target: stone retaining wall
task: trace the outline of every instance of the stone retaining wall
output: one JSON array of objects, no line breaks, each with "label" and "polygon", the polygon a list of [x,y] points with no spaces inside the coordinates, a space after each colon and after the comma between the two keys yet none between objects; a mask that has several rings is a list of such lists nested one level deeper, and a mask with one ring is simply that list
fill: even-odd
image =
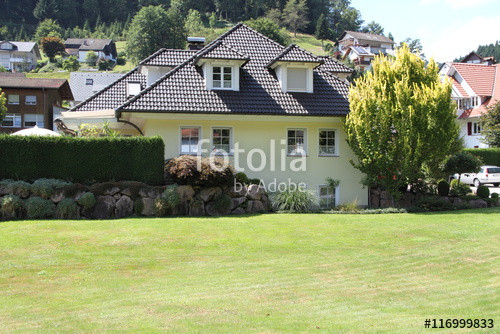
[{"label": "stone retaining wall", "polygon": [[[74,218],[100,219],[120,218],[132,216],[144,216],[149,217],[157,215],[156,203],[162,196],[167,186],[151,186],[138,182],[108,182],[86,186],[79,184],[72,184],[57,190],[48,199],[57,206],[63,199],[68,198],[76,201],[79,206],[79,216]],[[262,213],[272,211],[271,203],[265,191],[257,185],[244,186],[240,189],[216,187],[208,188],[193,187],[188,185],[177,186],[177,191],[180,199],[178,205],[173,208],[172,215],[179,216],[216,216],[233,214]],[[3,197],[10,194],[18,196],[25,201],[34,195],[27,189],[15,191],[11,193],[4,187],[0,186],[0,204]],[[85,209],[78,201],[84,194],[89,192],[95,195],[96,203],[92,208]],[[231,204],[222,208],[216,205],[216,199],[222,195],[227,196],[226,202]]]}]

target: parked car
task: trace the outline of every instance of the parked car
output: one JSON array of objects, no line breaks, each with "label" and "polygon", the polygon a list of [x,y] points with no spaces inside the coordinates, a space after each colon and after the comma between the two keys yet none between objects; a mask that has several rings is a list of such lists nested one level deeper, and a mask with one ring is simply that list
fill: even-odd
[{"label": "parked car", "polygon": [[[485,166],[481,166],[481,170],[477,173],[466,173],[460,174],[460,181],[466,184],[473,184],[476,188],[483,184],[492,184],[497,188],[500,184],[500,167],[487,165]],[[454,178],[458,179],[459,174],[455,174]]]}]

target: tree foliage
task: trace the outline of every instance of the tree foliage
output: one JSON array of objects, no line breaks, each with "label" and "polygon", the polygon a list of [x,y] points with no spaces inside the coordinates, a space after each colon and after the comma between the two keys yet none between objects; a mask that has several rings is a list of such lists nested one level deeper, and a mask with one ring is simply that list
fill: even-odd
[{"label": "tree foliage", "polygon": [[57,37],[61,38],[63,33],[61,26],[58,23],[52,19],[45,19],[44,21],[40,22],[40,23],[37,28],[35,34],[35,38],[37,42],[41,42],[42,37]]},{"label": "tree foliage", "polygon": [[491,147],[500,147],[500,100],[488,108],[487,111],[481,118],[482,128],[481,132],[484,137],[484,142]]},{"label": "tree foliage", "polygon": [[406,44],[411,52],[415,54],[419,55],[423,58],[425,58],[425,54],[423,52],[423,48],[420,39],[416,39],[406,38],[404,41],[400,42],[399,47],[401,47]]},{"label": "tree foliage", "polygon": [[62,68],[67,71],[69,72],[73,72],[78,70],[80,66],[80,64],[78,60],[75,56],[69,56],[68,58],[63,61]]},{"label": "tree foliage", "polygon": [[394,194],[398,194],[398,189],[402,186],[415,183],[422,177],[438,178],[441,174],[441,165],[449,154],[455,151],[459,130],[456,120],[455,109],[451,99],[451,87],[449,83],[440,83],[437,64],[432,61],[426,66],[424,61],[416,55],[411,53],[406,45],[397,50],[395,59],[377,56],[372,63],[372,70],[356,80],[356,86],[350,90],[350,113],[347,117],[345,123],[348,144],[357,156],[357,161],[352,161],[353,165],[365,174],[365,184],[369,186],[383,186]]},{"label": "tree foliage", "polygon": [[374,21],[371,21],[365,26],[360,30],[363,32],[378,35],[384,35],[384,28],[378,23]]},{"label": "tree foliage", "polygon": [[320,40],[321,40],[323,45],[325,39],[328,39],[331,34],[330,27],[329,29],[328,23],[324,14],[321,14],[317,22],[317,24],[315,33],[315,37]]},{"label": "tree foliage", "polygon": [[41,40],[41,45],[42,49],[45,54],[52,62],[56,55],[63,55],[65,52],[65,48],[63,43],[59,37],[42,37]]},{"label": "tree foliage", "polygon": [[284,24],[288,26],[294,33],[295,38],[296,36],[296,31],[305,28],[309,23],[308,18],[308,9],[306,0],[288,0],[284,8],[282,17]]},{"label": "tree foliage", "polygon": [[200,12],[196,10],[190,9],[186,18],[185,23],[185,29],[188,34],[195,34],[199,32],[204,29],[204,25],[201,16]]},{"label": "tree foliage", "polygon": [[475,156],[465,151],[461,151],[450,156],[447,160],[444,165],[443,170],[447,175],[459,174],[458,180],[460,181],[460,174],[466,173],[476,173],[480,171],[482,163],[482,161]]},{"label": "tree foliage", "polygon": [[330,0],[328,10],[329,15],[327,16],[332,32],[330,39],[337,40],[340,36],[345,30],[355,31],[359,31],[360,28],[363,22],[360,11],[356,9],[350,5],[350,0]]},{"label": "tree foliage", "polygon": [[7,111],[6,103],[6,99],[4,91],[3,93],[1,87],[0,89],[0,122],[2,121]]},{"label": "tree foliage", "polygon": [[134,16],[127,34],[127,56],[136,62],[145,58],[156,51],[161,48],[183,48],[186,37],[183,20],[177,8],[170,8],[168,12],[162,6],[149,6],[143,8]]},{"label": "tree foliage", "polygon": [[88,51],[85,57],[85,62],[89,64],[91,66],[96,66],[96,65],[98,58],[97,54],[93,51]]},{"label": "tree foliage", "polygon": [[286,45],[290,43],[290,38],[286,30],[278,26],[278,24],[267,18],[261,18],[257,19],[252,19],[245,22],[248,26],[252,28],[270,38],[282,45]]}]

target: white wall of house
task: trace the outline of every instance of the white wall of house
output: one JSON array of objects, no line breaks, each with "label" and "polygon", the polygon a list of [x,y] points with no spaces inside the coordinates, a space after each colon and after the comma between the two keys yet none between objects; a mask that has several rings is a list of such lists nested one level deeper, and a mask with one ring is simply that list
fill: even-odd
[{"label": "white wall of house", "polygon": [[482,142],[483,136],[480,134],[476,134],[472,133],[470,136],[468,133],[468,122],[474,123],[479,121],[479,118],[470,118],[468,119],[459,119],[457,120],[459,124],[460,128],[460,136],[464,141],[464,146],[467,148],[488,148],[489,146]]},{"label": "white wall of house", "polygon": [[[92,51],[96,53],[97,57],[97,59],[103,58],[109,60],[114,60],[111,54],[109,55],[105,55],[105,53],[101,51]],[[79,51],[78,56],[79,63],[80,62],[85,62],[86,60],[87,53],[91,51],[90,50],[88,51]]]}]

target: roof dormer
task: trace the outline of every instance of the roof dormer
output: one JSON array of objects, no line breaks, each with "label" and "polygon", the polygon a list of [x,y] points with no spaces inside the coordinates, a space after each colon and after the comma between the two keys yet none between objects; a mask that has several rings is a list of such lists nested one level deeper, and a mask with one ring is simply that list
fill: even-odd
[{"label": "roof dormer", "polygon": [[310,53],[294,44],[291,44],[280,54],[266,66],[275,70],[278,79],[283,92],[300,92],[313,93],[314,89],[313,72],[314,68],[324,63],[324,60]]},{"label": "roof dormer", "polygon": [[205,81],[207,89],[212,90],[226,90],[239,91],[240,75],[239,69],[249,61],[249,58],[245,55],[236,50],[226,43],[221,41],[216,43],[198,56],[195,60],[195,64],[202,67]]}]

